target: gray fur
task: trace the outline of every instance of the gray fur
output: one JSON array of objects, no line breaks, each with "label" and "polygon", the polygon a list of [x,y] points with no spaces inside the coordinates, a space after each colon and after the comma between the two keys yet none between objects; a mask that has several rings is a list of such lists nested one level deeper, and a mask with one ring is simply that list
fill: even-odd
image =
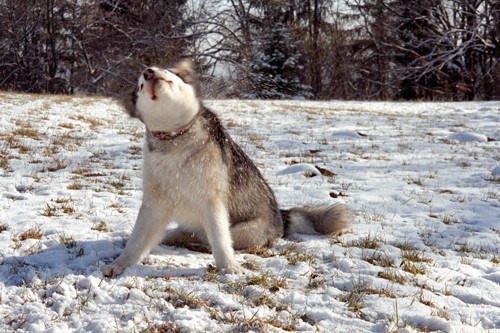
[{"label": "gray fur", "polygon": [[[131,237],[122,255],[113,263],[104,267],[103,274],[109,276],[120,274],[127,266],[137,263],[161,237],[161,232],[172,219],[179,223],[179,228],[164,237],[163,242],[167,244],[177,244],[189,241],[201,241],[210,244],[219,271],[227,273],[240,273],[244,270],[236,263],[233,250],[262,246],[270,246],[279,238],[293,232],[328,234],[334,233],[347,226],[352,218],[352,211],[345,206],[306,207],[280,211],[273,192],[253,162],[232,139],[215,114],[203,105],[200,100],[198,110],[187,124],[188,128],[186,132],[172,140],[160,140],[148,135],[144,148],[143,191],[143,203]],[[138,87],[129,93],[121,103],[131,116],[139,119],[147,124],[146,109],[138,109],[138,100],[153,96],[155,103],[162,103],[163,86],[156,87],[157,82],[146,81],[141,78]],[[183,80],[182,86],[196,86],[194,71],[190,62],[184,62],[167,72],[175,74]],[[145,83],[149,85],[149,95],[143,91]],[[154,108],[158,108],[157,104],[152,104]]]},{"label": "gray fur", "polygon": [[291,209],[282,213],[287,217],[285,235],[287,236],[293,233],[302,233],[330,235],[337,234],[351,223],[353,219],[353,213],[351,209],[344,205],[331,205],[329,206],[308,206]]}]

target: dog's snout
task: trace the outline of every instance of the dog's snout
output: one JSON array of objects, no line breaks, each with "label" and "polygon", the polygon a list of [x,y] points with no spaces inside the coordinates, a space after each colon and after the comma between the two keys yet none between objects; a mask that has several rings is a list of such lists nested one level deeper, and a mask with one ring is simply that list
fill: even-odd
[{"label": "dog's snout", "polygon": [[143,74],[145,80],[150,80],[154,79],[155,75],[155,71],[153,69],[149,68],[145,70]]}]

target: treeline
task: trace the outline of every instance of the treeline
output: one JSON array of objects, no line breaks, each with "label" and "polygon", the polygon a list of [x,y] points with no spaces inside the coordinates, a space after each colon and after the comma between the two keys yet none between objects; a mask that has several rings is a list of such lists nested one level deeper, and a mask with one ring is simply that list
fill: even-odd
[{"label": "treeline", "polygon": [[500,2],[496,0],[282,0],[107,0],[72,1],[68,0],[0,0],[0,89],[39,93],[79,93],[115,95],[130,87],[141,70],[149,65],[167,66],[184,57],[191,57],[198,67],[204,95],[210,97],[344,99],[408,99],[445,100],[500,99],[499,33],[500,29]]}]

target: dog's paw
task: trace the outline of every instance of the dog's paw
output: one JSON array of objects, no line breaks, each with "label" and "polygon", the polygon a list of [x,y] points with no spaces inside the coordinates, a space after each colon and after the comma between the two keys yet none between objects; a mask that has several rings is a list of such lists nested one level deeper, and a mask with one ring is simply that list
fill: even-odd
[{"label": "dog's paw", "polygon": [[226,267],[218,269],[218,271],[222,274],[226,274],[239,275],[248,273],[249,272],[238,264],[236,264],[229,267]]},{"label": "dog's paw", "polygon": [[109,265],[105,265],[101,270],[103,276],[108,277],[114,277],[120,275],[124,270],[125,269],[117,265],[111,264]]}]

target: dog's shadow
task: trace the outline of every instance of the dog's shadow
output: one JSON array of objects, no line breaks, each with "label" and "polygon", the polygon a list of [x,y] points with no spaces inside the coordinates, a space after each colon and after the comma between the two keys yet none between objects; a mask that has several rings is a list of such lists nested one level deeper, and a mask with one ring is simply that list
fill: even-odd
[{"label": "dog's shadow", "polygon": [[[125,244],[124,240],[98,240],[79,242],[72,244],[55,244],[32,254],[28,254],[24,256],[5,256],[0,262],[0,280],[7,286],[18,286],[30,284],[34,280],[51,281],[69,275],[91,276],[104,278],[101,272],[103,266],[112,262],[123,250]],[[159,245],[154,248],[143,263],[131,266],[120,276],[147,277],[204,276],[208,266],[213,263],[212,256],[204,252],[196,252],[188,248]]]}]

